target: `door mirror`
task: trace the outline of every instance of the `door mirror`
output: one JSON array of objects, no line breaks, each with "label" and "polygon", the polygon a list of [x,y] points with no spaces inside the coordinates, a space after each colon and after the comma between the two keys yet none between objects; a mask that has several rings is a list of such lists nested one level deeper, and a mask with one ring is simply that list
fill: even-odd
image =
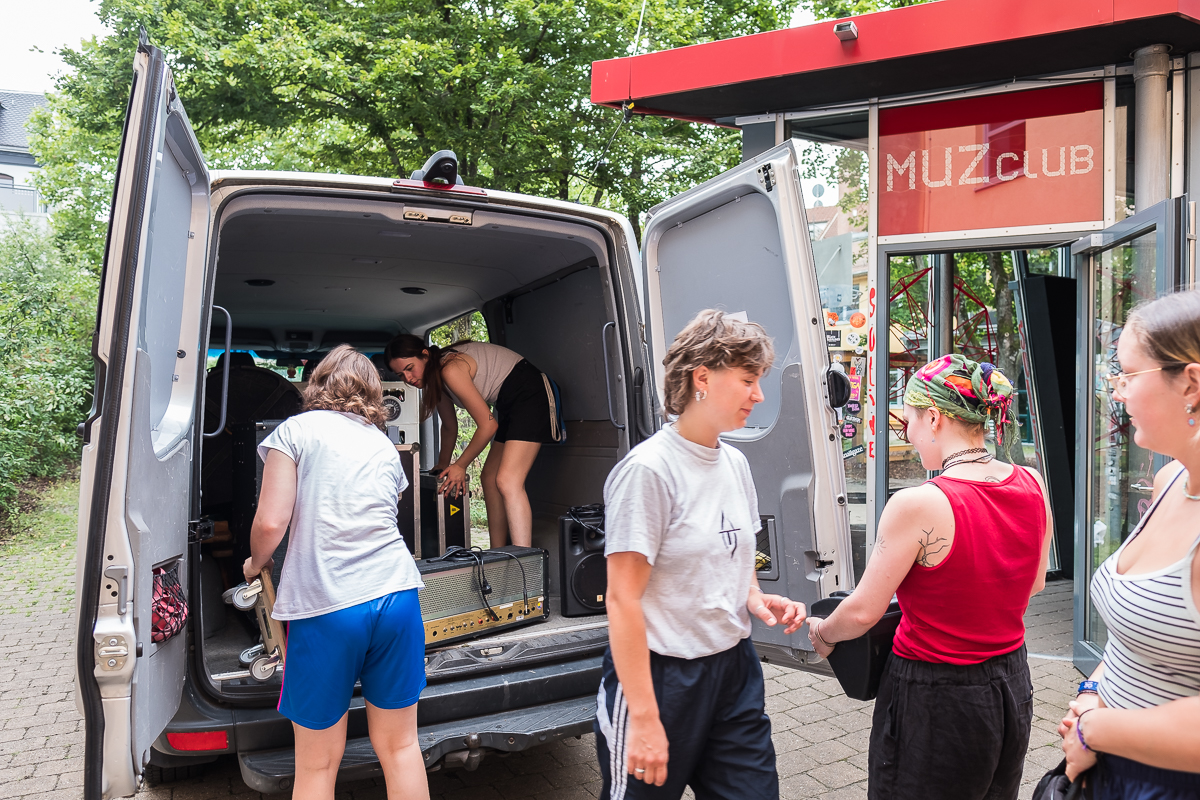
[{"label": "door mirror", "polygon": [[827,369],[826,379],[829,403],[831,408],[836,409],[845,406],[851,395],[851,384],[847,375],[841,370],[832,366]]}]

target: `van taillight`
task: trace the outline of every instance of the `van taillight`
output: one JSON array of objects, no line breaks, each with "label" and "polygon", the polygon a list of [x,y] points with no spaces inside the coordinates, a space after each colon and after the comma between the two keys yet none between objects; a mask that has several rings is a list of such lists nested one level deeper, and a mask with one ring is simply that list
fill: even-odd
[{"label": "van taillight", "polygon": [[179,751],[211,751],[228,749],[228,739],[226,730],[212,731],[181,733],[166,733],[167,740],[171,747]]}]

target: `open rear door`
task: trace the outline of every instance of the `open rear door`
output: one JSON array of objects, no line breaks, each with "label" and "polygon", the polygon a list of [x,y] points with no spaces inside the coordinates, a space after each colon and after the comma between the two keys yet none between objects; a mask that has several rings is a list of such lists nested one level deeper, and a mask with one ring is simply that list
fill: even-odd
[{"label": "open rear door", "polygon": [[[766,400],[757,406],[743,430],[724,437],[748,457],[757,489],[763,526],[759,534],[759,579],[764,591],[785,595],[809,605],[837,590],[850,588],[853,580],[849,524],[836,411],[830,406],[830,362],[794,147],[789,141],[653,209],[645,231],[643,253],[645,277],[647,331],[660,398],[663,384],[662,360],[675,335],[702,309],[719,308],[763,325],[776,342],[777,362],[761,383]],[[772,662],[798,667],[815,660],[804,629],[789,637],[756,621],[752,636],[761,656]]]},{"label": "open rear door", "polygon": [[209,216],[209,176],[161,51],[142,41],[134,60],[134,76],[118,165],[93,346],[96,377],[94,406],[81,431],[83,436],[77,588],[77,692],[86,723],[85,799],[132,796],[149,757],[150,747],[177,710],[186,676],[187,629],[158,643],[152,638],[151,613],[156,580],[175,578],[186,593],[191,471],[198,433],[196,398],[208,344],[200,330]]}]

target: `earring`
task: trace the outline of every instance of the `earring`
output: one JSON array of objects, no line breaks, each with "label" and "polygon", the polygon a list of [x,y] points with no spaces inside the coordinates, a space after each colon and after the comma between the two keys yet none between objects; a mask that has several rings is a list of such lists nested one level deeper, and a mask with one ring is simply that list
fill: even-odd
[{"label": "earring", "polygon": [[[1190,414],[1193,413],[1193,404],[1188,404],[1185,409],[1186,413]],[[1196,423],[1194,418],[1189,417],[1188,422],[1189,426],[1195,426]]]},{"label": "earring", "polygon": [[707,396],[707,391],[697,391],[695,394],[696,401],[703,401]]}]

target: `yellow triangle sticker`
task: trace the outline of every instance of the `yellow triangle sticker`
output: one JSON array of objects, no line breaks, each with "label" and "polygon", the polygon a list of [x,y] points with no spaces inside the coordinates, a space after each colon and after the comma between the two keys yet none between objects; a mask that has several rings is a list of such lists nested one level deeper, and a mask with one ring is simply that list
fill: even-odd
[{"label": "yellow triangle sticker", "polygon": [[460,512],[460,508],[451,504],[450,507],[450,515],[452,516],[455,514]]}]

